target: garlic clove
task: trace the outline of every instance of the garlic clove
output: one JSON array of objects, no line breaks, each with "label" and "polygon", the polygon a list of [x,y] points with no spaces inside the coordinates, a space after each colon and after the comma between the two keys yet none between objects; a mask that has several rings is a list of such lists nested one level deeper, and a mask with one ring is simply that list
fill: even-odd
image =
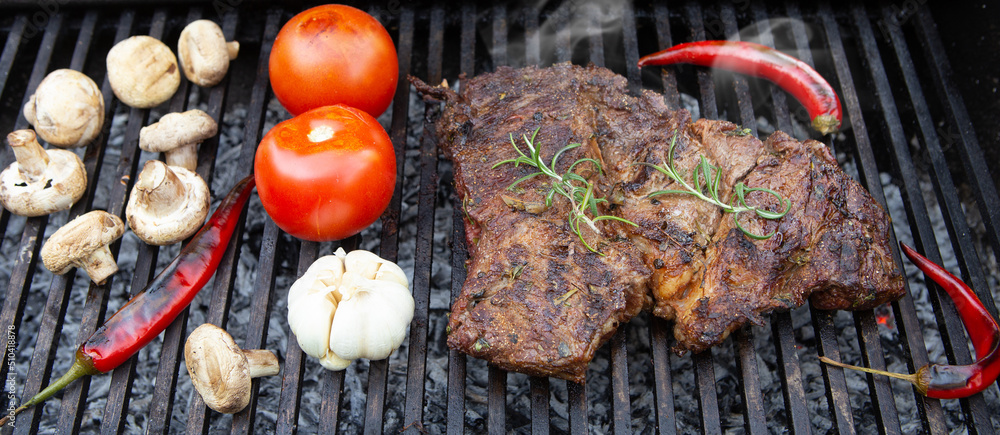
[{"label": "garlic clove", "polygon": [[328,351],[326,355],[320,358],[320,364],[325,368],[329,370],[336,371],[344,370],[351,364],[352,360],[349,360],[341,358],[331,351]]},{"label": "garlic clove", "polygon": [[322,256],[314,262],[300,278],[295,281],[289,289],[287,298],[290,311],[294,301],[306,295],[330,291],[330,287],[335,288],[340,285],[340,281],[344,271],[344,267],[342,259],[334,255]]},{"label": "garlic clove", "polygon": [[346,254],[344,260],[345,268],[350,271],[365,279],[371,279],[381,281],[393,281],[408,288],[409,282],[403,270],[396,264],[380,257],[371,252],[362,250],[356,250]]},{"label": "garlic clove", "polygon": [[406,287],[394,282],[375,282],[368,279],[364,284],[345,291],[330,329],[329,345],[331,350],[342,358],[349,359],[365,358],[373,360],[384,359],[400,346],[406,334],[406,329],[413,317],[414,303],[412,296]]},{"label": "garlic clove", "polygon": [[378,281],[385,281],[397,283],[407,288],[409,287],[409,282],[403,270],[397,265],[391,262],[386,262],[381,265],[376,274],[374,279]]},{"label": "garlic clove", "polygon": [[323,358],[329,351],[329,335],[325,332],[330,330],[337,304],[332,292],[313,293],[302,296],[293,303],[289,303],[289,312],[295,314],[288,316],[290,328],[295,336],[301,349],[308,355],[318,358]]},{"label": "garlic clove", "polygon": [[344,272],[343,264],[339,258],[333,257],[330,261],[332,262],[337,261],[339,267],[330,266],[332,267],[328,270],[324,270],[318,273],[316,277],[317,281],[328,287],[335,287],[339,286]]},{"label": "garlic clove", "polygon": [[378,270],[385,260],[371,252],[362,250],[354,250],[347,254],[343,261],[346,269],[362,277],[369,279],[374,279]]}]

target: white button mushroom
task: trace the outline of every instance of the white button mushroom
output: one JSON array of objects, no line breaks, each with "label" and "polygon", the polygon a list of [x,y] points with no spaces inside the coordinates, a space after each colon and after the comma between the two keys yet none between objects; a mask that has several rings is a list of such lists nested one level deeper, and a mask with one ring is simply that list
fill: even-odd
[{"label": "white button mushroom", "polygon": [[206,323],[193,330],[185,342],[185,363],[193,385],[202,397],[208,407],[218,412],[232,414],[240,411],[248,405],[251,391],[251,379],[256,377],[276,375],[280,369],[277,358],[272,352],[265,350],[242,350],[234,341],[230,334],[215,325]]},{"label": "white button mushroom", "polygon": [[41,249],[41,258],[46,268],[56,274],[64,274],[73,267],[82,267],[95,283],[102,284],[106,278],[118,271],[117,263],[108,246],[111,243],[121,237],[124,232],[124,223],[117,216],[101,210],[94,210],[72,220],[60,228],[50,236]]},{"label": "white button mushroom", "polygon": [[175,56],[168,46],[151,36],[140,35],[128,38],[118,43],[107,53],[107,69],[108,79],[114,93],[120,100],[131,107],[140,108],[154,107],[168,100],[178,89],[180,82],[180,74]]},{"label": "white button mushroom", "polygon": [[102,94],[96,83],[83,73],[68,69],[59,69],[48,74],[38,86],[23,109],[24,116],[33,126],[38,136],[50,144],[65,148],[81,147],[87,145],[99,135],[104,121],[104,103]]},{"label": "white button mushroom", "polygon": [[301,277],[293,283],[288,294],[288,311],[289,325],[304,353],[318,359],[326,369],[343,370],[356,358],[377,360],[386,358],[401,345],[414,312],[414,301],[408,287],[409,281],[399,266],[367,251],[357,250],[348,253],[339,248],[335,254],[318,258]]},{"label": "white button mushroom", "polygon": [[178,43],[178,53],[181,66],[188,80],[200,86],[207,87],[213,86],[219,83],[227,73],[230,61],[238,56],[239,43],[234,41],[227,43],[221,28],[215,23],[209,20],[197,20],[187,25],[181,33]]},{"label": "white button mushroom", "polygon": [[192,235],[202,226],[209,209],[209,190],[205,181],[196,173],[180,167],[170,167],[158,160],[147,160],[134,185],[126,209],[126,217],[130,228],[141,240],[152,245],[166,245],[178,242]]},{"label": "white button mushroom", "polygon": [[180,167],[194,171],[197,166],[197,145],[216,134],[218,129],[216,121],[209,115],[203,111],[195,109],[184,112],[164,115],[158,122],[142,128],[140,132],[139,145],[141,149],[152,152],[166,152],[166,165]]},{"label": "white button mushroom", "polygon": [[15,214],[29,217],[45,215],[70,208],[75,202],[81,198],[86,189],[87,181],[85,169],[79,157],[71,151],[55,149],[47,151],[38,143],[34,132],[30,129],[14,131],[6,137],[17,160],[0,173],[0,202],[6,209]]}]

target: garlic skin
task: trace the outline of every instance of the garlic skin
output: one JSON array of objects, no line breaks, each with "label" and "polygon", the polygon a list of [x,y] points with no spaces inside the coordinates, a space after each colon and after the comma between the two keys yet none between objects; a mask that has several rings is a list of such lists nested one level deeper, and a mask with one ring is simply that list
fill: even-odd
[{"label": "garlic skin", "polygon": [[405,274],[399,266],[368,251],[356,250],[349,253],[339,248],[334,254],[318,258],[291,287],[288,294],[289,325],[304,353],[320,360],[321,365],[330,370],[343,370],[356,358],[385,359],[401,345],[414,312],[414,303]]}]

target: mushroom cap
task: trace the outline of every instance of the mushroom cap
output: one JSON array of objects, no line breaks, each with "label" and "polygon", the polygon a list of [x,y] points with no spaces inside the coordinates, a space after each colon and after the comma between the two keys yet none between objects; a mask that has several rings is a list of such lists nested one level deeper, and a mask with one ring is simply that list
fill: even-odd
[{"label": "mushroom cap", "polygon": [[107,70],[109,82],[116,96],[130,107],[143,108],[154,107],[168,100],[176,91],[180,83],[180,76],[176,59],[170,48],[160,41],[149,36],[139,35],[124,39],[109,50],[107,57]]},{"label": "mushroom cap", "polygon": [[[31,217],[45,215],[70,208],[78,200],[82,197],[86,189],[87,181],[86,171],[80,158],[71,151],[56,149],[45,150],[49,160],[41,177],[34,178],[23,172],[19,163],[15,161],[0,173],[0,204],[14,214]],[[33,135],[29,140],[34,140]]]},{"label": "mushroom cap", "polygon": [[54,273],[59,274],[65,273],[70,268],[81,264],[95,251],[103,248],[123,235],[125,227],[121,219],[117,216],[102,210],[93,210],[72,220],[60,228],[50,236],[41,249],[41,257],[45,267]]},{"label": "mushroom cap", "polygon": [[[180,167],[170,167],[158,160],[148,160],[138,177],[130,195],[126,209],[126,215],[129,226],[140,239],[150,245],[164,245],[176,243],[194,234],[203,224],[210,206],[209,189],[205,181],[196,173]],[[173,192],[181,193],[179,197],[174,197]],[[178,182],[181,186],[174,186]]]},{"label": "mushroom cap", "polygon": [[139,145],[141,149],[152,152],[166,152],[185,145],[197,144],[217,134],[218,128],[216,121],[209,115],[203,111],[196,109],[175,113],[170,113],[161,117],[159,121],[148,126],[143,127],[140,131]]},{"label": "mushroom cap", "polygon": [[193,330],[185,342],[185,363],[193,385],[209,408],[224,413],[237,413],[249,404],[251,380],[249,363],[244,353],[226,331],[212,324],[206,323]]},{"label": "mushroom cap", "polygon": [[23,109],[25,117],[33,126],[39,137],[53,145],[65,148],[69,148],[85,146],[99,135],[104,121],[104,103],[102,94],[95,82],[83,73],[68,69],[59,69],[48,74],[38,86]]},{"label": "mushroom cap", "polygon": [[216,85],[223,79],[228,70],[230,59],[229,48],[222,30],[214,21],[201,19],[188,24],[181,32],[178,43],[178,55],[181,66],[187,79],[200,86],[207,87]]}]

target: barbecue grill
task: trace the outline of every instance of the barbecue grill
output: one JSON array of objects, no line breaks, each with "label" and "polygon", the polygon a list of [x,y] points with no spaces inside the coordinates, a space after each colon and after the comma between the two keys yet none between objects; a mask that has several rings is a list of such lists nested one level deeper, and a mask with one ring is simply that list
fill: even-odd
[{"label": "barbecue grill", "polygon": [[[882,309],[852,313],[819,311],[806,307],[770,316],[768,325],[745,328],[708,353],[673,355],[671,324],[645,314],[622,327],[591,364],[586,385],[508,373],[444,347],[449,302],[463,285],[466,254],[460,207],[453,207],[450,163],[439,157],[433,124],[441,106],[420,100],[405,82],[406,74],[461,87],[461,78],[508,66],[564,62],[603,65],[627,77],[634,93],[644,88],[660,91],[669,105],[694,109],[701,117],[731,120],[763,136],[778,128],[800,139],[810,137],[802,108],[781,90],[757,80],[696,67],[638,69],[639,56],[688,40],[738,38],[775,46],[811,64],[835,86],[846,112],[842,133],[824,139],[845,166],[894,217],[895,236],[959,273],[996,317],[997,256],[1000,251],[1000,200],[934,21],[927,7],[901,3],[802,6],[753,1],[647,3],[586,1],[474,4],[392,2],[356,5],[382,21],[397,44],[401,81],[390,110],[381,118],[396,148],[400,176],[394,198],[379,223],[359,236],[336,243],[300,242],[282,233],[253,201],[214,279],[159,339],[111,373],[77,381],[53,399],[16,417],[13,432],[250,432],[567,433],[752,433],[995,432],[1000,426],[1000,400],[996,386],[966,400],[925,400],[906,384],[821,365],[816,356],[908,373],[929,362],[967,363],[973,360],[965,330],[947,296],[907,264],[908,296]],[[121,216],[140,162],[156,156],[137,149],[139,129],[166,113],[200,106],[220,122],[220,136],[200,145],[198,173],[210,182],[214,207],[235,181],[251,173],[255,147],[264,131],[287,114],[272,99],[266,70],[270,46],[281,25],[305,6],[217,0],[210,4],[139,5],[28,3],[0,7],[0,34],[5,42],[0,57],[0,125],[5,132],[29,126],[19,110],[45,74],[60,67],[81,70],[102,86],[107,115],[103,134],[82,152],[90,182],[85,196],[71,210],[36,219],[0,214],[1,281],[7,280],[0,321],[9,338],[0,369],[17,399],[33,395],[67,368],[77,346],[109,315],[146,284],[179,249],[148,247],[128,235],[112,247],[122,271],[100,286],[79,272],[55,276],[37,261],[45,237],[72,217],[97,207]],[[284,301],[289,284],[317,258],[338,246],[367,248],[401,264],[409,272],[417,309],[405,345],[388,360],[356,363],[344,372],[330,372],[304,357],[288,328]],[[105,53],[115,42],[140,33],[162,39],[174,48],[182,26],[198,18],[214,19],[243,48],[222,84],[204,90],[185,81],[172,101],[152,110],[130,109],[113,98],[104,67]],[[283,366],[280,376],[255,380],[249,408],[230,417],[208,410],[190,385],[181,352],[186,335],[203,321],[227,327],[242,347],[275,350]],[[5,146],[0,160],[6,167],[14,158]]]}]

